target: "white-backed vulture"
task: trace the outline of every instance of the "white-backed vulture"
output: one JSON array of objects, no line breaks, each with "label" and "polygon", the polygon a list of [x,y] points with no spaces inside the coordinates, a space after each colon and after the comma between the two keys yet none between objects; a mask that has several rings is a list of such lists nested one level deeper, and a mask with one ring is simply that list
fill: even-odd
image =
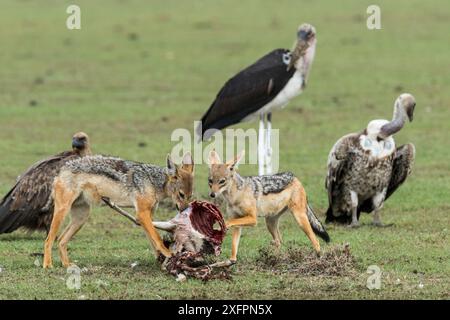
[{"label": "white-backed vulture", "polygon": [[337,141],[330,152],[328,160],[328,172],[325,185],[328,192],[329,204],[326,222],[350,223],[352,227],[358,226],[359,217],[361,212],[374,213],[373,220],[374,225],[381,226],[380,211],[385,201],[406,179],[411,171],[415,156],[415,146],[410,143],[396,148],[393,135],[401,130],[407,120],[412,121],[414,110],[416,104],[415,99],[411,94],[403,93],[395,100],[393,120],[374,120],[369,123],[366,129],[358,133],[348,134]]}]

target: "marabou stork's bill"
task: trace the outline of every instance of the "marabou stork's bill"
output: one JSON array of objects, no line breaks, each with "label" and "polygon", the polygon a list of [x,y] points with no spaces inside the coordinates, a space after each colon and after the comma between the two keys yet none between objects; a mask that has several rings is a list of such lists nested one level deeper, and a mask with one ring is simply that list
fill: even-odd
[{"label": "marabou stork's bill", "polygon": [[31,231],[44,230],[48,232],[52,220],[54,203],[51,196],[53,181],[65,163],[76,158],[91,154],[89,139],[86,133],[80,132],[74,135],[72,139],[72,150],[63,152],[36,163],[18,178],[16,183],[0,202],[0,234],[13,232],[19,228],[23,227]]},{"label": "marabou stork's bill", "polygon": [[328,172],[325,186],[328,191],[329,205],[326,222],[336,221],[342,223],[349,223],[353,227],[357,227],[361,211],[369,213],[374,212],[373,225],[382,226],[379,213],[384,203],[406,179],[411,172],[415,156],[415,146],[410,143],[396,148],[393,135],[401,130],[407,120],[412,121],[416,102],[412,95],[404,93],[399,96],[395,102],[394,109],[394,115],[392,121],[382,120],[372,120],[362,132],[349,134],[338,140],[331,150],[328,160]]},{"label": "marabou stork's bill", "polygon": [[[227,81],[208,110],[203,116],[197,130],[198,135],[204,140],[208,140],[216,131],[240,122],[250,120],[259,116],[260,120],[258,143],[259,174],[271,174],[271,151],[270,146],[271,114],[273,110],[284,107],[293,98],[298,95],[304,90],[310,68],[314,58],[316,42],[316,35],[315,28],[309,24],[303,24],[298,28],[296,45],[292,51],[285,49],[275,49]],[[267,116],[267,122],[264,121]],[[267,130],[264,129],[267,124]]]}]

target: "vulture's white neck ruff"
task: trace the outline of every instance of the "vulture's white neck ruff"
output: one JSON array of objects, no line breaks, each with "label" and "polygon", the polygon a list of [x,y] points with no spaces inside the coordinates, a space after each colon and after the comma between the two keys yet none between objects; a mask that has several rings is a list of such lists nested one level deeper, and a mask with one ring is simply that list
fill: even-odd
[{"label": "vulture's white neck ruff", "polygon": [[360,140],[360,144],[363,150],[368,150],[371,157],[378,159],[381,159],[391,155],[395,150],[395,142],[393,138],[389,137],[386,139],[378,141],[372,138],[367,135],[361,135],[359,139]]},{"label": "vulture's white neck ruff", "polygon": [[370,151],[370,156],[379,159],[383,158],[392,154],[395,150],[395,142],[392,136],[390,136],[384,139],[378,139],[378,136],[382,127],[390,121],[384,120],[373,120],[368,124],[367,129],[367,135],[361,135],[359,139],[361,147],[365,150]]}]

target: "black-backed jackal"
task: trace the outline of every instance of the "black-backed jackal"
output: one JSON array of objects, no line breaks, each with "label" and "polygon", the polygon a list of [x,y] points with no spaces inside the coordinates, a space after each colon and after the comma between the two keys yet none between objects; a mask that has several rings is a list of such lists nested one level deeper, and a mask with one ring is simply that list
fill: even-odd
[{"label": "black-backed jackal", "polygon": [[152,216],[158,202],[164,198],[170,197],[179,210],[183,210],[188,207],[193,191],[194,164],[191,156],[188,152],[184,157],[181,165],[174,164],[168,155],[167,160],[167,168],[104,156],[89,156],[68,162],[61,170],[53,182],[54,215],[48,236],[45,242],[43,267],[48,268],[52,266],[52,247],[60,226],[67,214],[71,212],[71,221],[59,239],[59,251],[62,264],[66,267],[70,265],[67,250],[67,245],[71,238],[78,232],[88,219],[92,204],[102,204],[102,199],[106,198],[118,206],[125,207],[134,207],[137,214],[137,220],[144,229],[157,254],[161,253],[167,257],[171,256],[170,251],[165,247],[161,238],[153,225]]},{"label": "black-backed jackal", "polygon": [[320,253],[320,244],[316,238],[315,233],[328,243],[329,237],[326,231],[309,206],[304,188],[298,179],[291,172],[260,176],[242,177],[236,172],[235,167],[243,156],[243,152],[233,159],[223,164],[215,151],[211,151],[209,158],[209,176],[208,181],[210,189],[210,196],[214,198],[221,194],[226,201],[228,214],[232,217],[226,223],[227,227],[232,229],[232,251],[230,260],[236,261],[242,226],[256,226],[258,214],[264,216],[268,230],[272,236],[274,243],[278,248],[281,244],[281,236],[279,232],[278,223],[280,217],[288,208],[292,212],[298,224],[308,237],[317,253]]}]

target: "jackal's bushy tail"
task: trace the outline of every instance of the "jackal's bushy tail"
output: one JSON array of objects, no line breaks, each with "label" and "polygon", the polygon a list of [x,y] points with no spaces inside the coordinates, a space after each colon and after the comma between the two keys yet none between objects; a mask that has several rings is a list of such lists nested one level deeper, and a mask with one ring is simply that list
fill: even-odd
[{"label": "jackal's bushy tail", "polygon": [[318,218],[317,218],[309,204],[307,202],[307,216],[314,233],[324,240],[325,242],[329,242],[330,238],[327,232],[322,224]]}]

